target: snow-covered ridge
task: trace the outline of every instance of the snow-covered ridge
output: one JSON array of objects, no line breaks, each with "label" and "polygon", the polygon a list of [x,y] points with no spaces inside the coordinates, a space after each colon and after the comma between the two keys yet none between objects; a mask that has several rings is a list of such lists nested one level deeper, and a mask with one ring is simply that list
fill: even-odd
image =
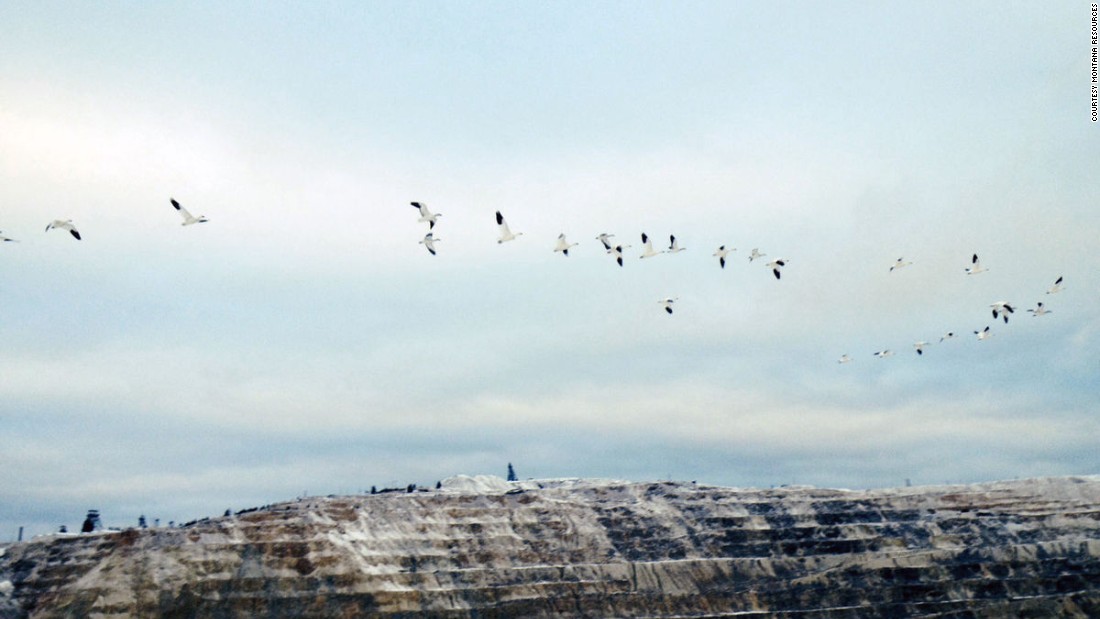
[{"label": "snow-covered ridge", "polygon": [[431,490],[300,499],[229,517],[205,519],[187,527],[44,539],[10,546],[0,557],[0,583],[11,582],[10,592],[0,592],[0,616],[66,615],[141,616],[175,612],[193,616],[338,616],[387,615],[476,616],[490,612],[511,616],[669,616],[759,614],[815,610],[818,616],[882,616],[969,612],[1008,616],[1024,613],[1100,615],[1100,477],[1051,478],[966,485],[863,490],[805,488],[735,489],[685,483],[576,479],[508,481],[488,476],[455,476]]}]

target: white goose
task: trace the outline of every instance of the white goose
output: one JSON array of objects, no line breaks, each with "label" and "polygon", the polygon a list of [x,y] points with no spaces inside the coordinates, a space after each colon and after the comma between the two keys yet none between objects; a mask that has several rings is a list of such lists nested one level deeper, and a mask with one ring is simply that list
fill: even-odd
[{"label": "white goose", "polygon": [[425,236],[418,244],[423,244],[426,248],[432,255],[436,255],[436,251],[434,245],[435,242],[441,241],[441,239],[433,237],[433,233],[429,231]]},{"label": "white goose", "polygon": [[924,348],[928,346],[929,342],[919,341],[914,344],[915,351],[919,355],[923,355]]},{"label": "white goose", "polygon": [[774,275],[777,280],[781,278],[780,268],[784,266],[789,261],[786,259],[781,258],[768,262],[766,266],[771,268]]},{"label": "white goose", "polygon": [[1009,320],[1009,314],[1015,311],[1013,307],[1007,302],[1001,300],[990,305],[992,309],[992,315],[995,320],[1000,316],[1002,316],[1005,323],[1007,324]]},{"label": "white goose", "polygon": [[1062,290],[1062,283],[1063,279],[1060,275],[1056,280],[1053,285],[1045,294],[1056,294]]},{"label": "white goose", "polygon": [[197,223],[204,223],[208,221],[204,216],[195,217],[183,207],[173,198],[169,198],[172,205],[183,218],[184,220],[181,225],[185,226]]},{"label": "white goose", "polygon": [[749,258],[750,263],[756,259],[766,256],[766,254],[758,252],[758,248],[753,248],[751,251]]},{"label": "white goose", "polygon": [[1033,317],[1036,317],[1052,313],[1052,311],[1045,308],[1044,303],[1038,302],[1036,309],[1028,309],[1027,311],[1033,314]]},{"label": "white goose", "polygon": [[661,304],[666,312],[671,315],[673,312],[672,306],[678,298],[666,298],[657,302]]},{"label": "white goose", "polygon": [[670,245],[667,251],[669,253],[677,253],[686,249],[686,248],[679,246],[675,236],[670,234]]},{"label": "white goose", "polygon": [[595,238],[603,244],[607,253],[611,253],[613,248],[609,241],[612,237],[616,236],[614,234],[602,233]]},{"label": "white goose", "polygon": [[72,220],[54,220],[47,225],[46,229],[47,233],[49,230],[54,228],[68,230],[75,239],[81,240],[80,234],[72,223]]},{"label": "white goose", "polygon": [[615,257],[616,261],[621,268],[623,265],[623,250],[632,247],[629,245],[618,245],[610,249],[608,253]]},{"label": "white goose", "polygon": [[947,333],[939,339],[941,343],[945,341],[945,340],[954,339],[956,336],[954,332],[947,332]]},{"label": "white goose", "polygon": [[986,326],[983,330],[979,331],[974,331],[974,333],[979,341],[984,340],[989,338],[995,335],[990,331],[990,327]]},{"label": "white goose", "polygon": [[844,364],[849,363],[853,360],[852,359],[848,354],[843,354],[837,361],[838,364]]},{"label": "white goose", "polygon": [[889,272],[899,269],[903,268],[912,264],[912,262],[904,261],[904,258],[898,258],[892,266],[890,267]]},{"label": "white goose", "polygon": [[0,234],[0,242],[19,242],[14,239],[7,237],[2,234]]},{"label": "white goose", "polygon": [[731,251],[736,251],[736,248],[727,249],[725,245],[721,245],[712,256],[719,258],[720,267],[724,269],[726,262],[726,258]]},{"label": "white goose", "polygon": [[417,222],[427,222],[429,225],[429,230],[432,230],[438,218],[443,215],[439,213],[435,214],[431,213],[427,206],[419,202],[414,201],[409,203],[419,210],[420,216]]},{"label": "white goose", "polygon": [[643,253],[639,258],[644,259],[654,257],[665,252],[663,251],[658,251],[654,250],[651,240],[644,231],[641,235],[641,239],[643,243]]},{"label": "white goose", "polygon": [[979,274],[988,271],[988,269],[982,267],[979,260],[978,256],[975,252],[972,257],[971,263],[972,263],[970,267],[966,267],[965,271],[967,275]]},{"label": "white goose", "polygon": [[496,211],[496,220],[500,237],[498,240],[498,244],[513,240],[525,233],[522,232],[512,233],[500,211]]},{"label": "white goose", "polygon": [[883,350],[874,353],[874,356],[880,359],[883,359],[894,355],[893,351],[888,349]]},{"label": "white goose", "polygon": [[568,252],[571,247],[578,245],[578,243],[567,243],[565,234],[563,233],[558,236],[556,245],[553,251],[556,252],[561,252],[565,256],[569,256]]}]

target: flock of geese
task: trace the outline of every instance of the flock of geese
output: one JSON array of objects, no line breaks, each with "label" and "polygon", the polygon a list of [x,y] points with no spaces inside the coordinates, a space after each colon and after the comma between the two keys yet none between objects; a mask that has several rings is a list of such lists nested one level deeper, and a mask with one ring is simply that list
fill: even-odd
[{"label": "flock of geese", "polygon": [[[429,232],[419,241],[433,257],[437,253],[436,244],[443,239],[435,236],[435,228],[442,214],[431,212],[424,203],[413,201],[411,205],[419,211],[419,222],[427,223]],[[652,238],[641,232],[642,253],[638,257],[642,259],[649,259],[665,253],[674,254],[684,251],[673,234],[669,236],[669,247],[660,250],[655,249]],[[621,268],[624,263],[624,251],[632,245],[613,242],[614,234],[602,233],[594,237]],[[501,212],[496,210],[495,216],[498,232],[498,245],[517,239],[524,232],[513,232]],[[997,301],[989,305],[994,321],[1001,319],[1007,324],[1017,308],[1007,301]],[[209,221],[205,216],[194,216],[175,199],[170,197],[170,203],[183,220],[181,225],[186,226]],[[46,227],[46,232],[55,229],[68,231],[77,241],[82,239],[79,231],[71,220],[52,220]],[[552,252],[568,257],[570,249],[578,244],[569,242],[563,232],[558,237]],[[964,271],[967,276],[976,275],[988,272],[975,252]],[[737,249],[722,244],[712,255],[718,259],[719,267],[725,269],[727,257]],[[784,258],[777,258],[765,264],[776,279],[781,279],[781,269],[790,261]],[[1052,313],[1043,302],[1038,302],[1035,308],[1026,310],[1034,317],[1039,317]],[[672,314],[677,297],[660,299],[657,303],[668,314]],[[887,271],[891,273],[914,264],[900,256]],[[972,331],[978,340],[985,340],[993,336],[990,326],[986,326],[982,329]],[[1047,291],[1047,295],[1059,293],[1063,288],[1063,279],[1060,275]],[[925,341],[917,341],[913,345],[916,354],[922,356],[930,343]],[[754,247],[747,258],[750,263],[767,256]],[[874,357],[882,359],[894,356],[894,350],[884,349],[873,353]],[[956,338],[956,333],[952,331],[944,334],[938,341],[942,342]],[[854,358],[845,353],[836,362],[842,364],[850,363]],[[0,243],[17,241],[6,236],[0,230]]]},{"label": "flock of geese", "polygon": [[[1010,303],[1005,301],[997,301],[989,305],[994,321],[1001,318],[1006,325],[1009,321],[1009,316],[1014,313],[1016,308]],[[974,275],[984,273],[989,270],[981,265],[978,255],[973,253],[970,261],[970,265],[964,268],[965,275]],[[1034,317],[1039,317],[1052,313],[1043,302],[1037,302],[1036,308],[1026,310]],[[982,329],[973,331],[977,340],[983,341],[993,336],[991,326],[987,325]],[[1062,291],[1063,277],[1059,276],[1045,293],[1049,295]],[[917,354],[922,356],[930,343],[925,341],[918,341],[913,344],[914,349]],[[912,264],[899,257],[895,264],[889,268],[890,272]],[[888,348],[874,353],[875,357],[881,359],[893,356],[894,352]],[[950,331],[941,336],[939,343],[956,338],[956,332]],[[853,359],[848,354],[844,354],[836,361],[841,364],[850,363]]]},{"label": "flock of geese", "polygon": [[[422,202],[410,202],[420,213],[419,222],[429,223],[429,231],[420,242],[433,256],[438,252],[434,245],[442,239],[434,236],[435,226],[442,214],[432,212]],[[675,235],[670,235],[668,248],[660,250],[655,249],[652,238],[641,232],[642,253],[637,257],[647,260],[663,253],[675,254],[685,250],[678,242]],[[614,234],[602,233],[595,237],[621,268],[624,263],[624,251],[632,245],[612,242]],[[496,210],[495,216],[498,229],[498,244],[515,240],[523,232],[513,232],[501,212]],[[997,301],[990,305],[994,320],[1001,319],[1007,324],[1010,316],[1017,309],[1007,301]],[[988,272],[975,252],[964,269],[965,275],[976,275]],[[568,241],[563,232],[558,237],[553,251],[568,257],[569,249],[577,245]],[[789,261],[785,258],[776,258],[766,264],[776,279],[781,279],[782,269]],[[725,268],[729,254],[737,249],[722,244],[712,255],[718,258],[720,268]],[[657,302],[667,314],[673,314],[673,305],[679,298],[664,298]],[[887,269],[889,273],[911,266],[912,262],[900,257]],[[1026,310],[1035,317],[1043,316],[1052,312],[1042,302],[1038,302],[1036,308]],[[985,340],[993,336],[989,325],[983,329],[972,331],[978,340]],[[921,340],[913,344],[915,354],[922,356],[931,343]],[[1061,291],[1063,279],[1060,275],[1046,293],[1055,294]],[[889,348],[872,353],[875,358],[883,359],[895,355]],[[750,263],[767,256],[754,247],[748,257]],[[849,363],[854,359],[845,353],[836,361],[841,364]],[[956,333],[952,331],[944,334],[940,339],[941,343],[956,337]]]}]

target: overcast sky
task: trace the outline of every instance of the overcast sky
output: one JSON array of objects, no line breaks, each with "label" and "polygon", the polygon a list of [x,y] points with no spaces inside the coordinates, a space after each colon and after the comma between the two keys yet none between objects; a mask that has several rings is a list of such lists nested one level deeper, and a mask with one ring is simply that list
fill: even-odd
[{"label": "overcast sky", "polygon": [[[656,2],[0,3],[0,231],[20,242],[0,245],[0,540],[79,525],[86,509],[99,508],[107,525],[134,525],[139,516],[181,521],[310,494],[348,493],[386,485],[429,484],[457,473],[504,475],[509,461],[521,477],[668,478],[734,486],[796,484],[856,488],[1100,473],[1100,208],[1100,127],[1090,121],[1089,3],[999,2]],[[413,199],[439,212],[437,256],[427,254]],[[672,233],[687,251],[640,261],[642,231],[664,246]],[[602,231],[631,246],[621,269],[593,238]],[[494,210],[525,235],[498,246]],[[1003,299],[1017,305],[1009,324],[992,320],[989,304]],[[183,228],[169,197],[210,222]],[[54,219],[72,219],[84,240],[44,227]],[[566,257],[551,252],[559,232],[580,244]],[[776,256],[790,259],[778,282],[763,264]],[[738,248],[723,270],[711,253],[722,244]],[[969,277],[963,271],[975,251],[989,272]],[[1053,313],[1036,318],[1025,311],[1041,300]],[[995,337],[979,342],[972,333],[989,325]],[[657,301],[679,297],[670,317]],[[912,348],[919,339],[933,343],[921,357]],[[898,256],[914,264],[889,273]],[[1064,292],[1044,294],[1063,275]],[[749,264],[753,246],[769,257]]]}]

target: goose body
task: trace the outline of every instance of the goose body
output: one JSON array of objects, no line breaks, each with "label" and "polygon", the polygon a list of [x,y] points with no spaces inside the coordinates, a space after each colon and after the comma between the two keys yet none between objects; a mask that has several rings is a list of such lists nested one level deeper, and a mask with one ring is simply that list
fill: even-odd
[{"label": "goose body", "polygon": [[568,256],[568,252],[570,248],[577,245],[577,243],[568,243],[564,232],[558,237],[554,252],[561,252],[564,256]]},{"label": "goose body", "polygon": [[185,208],[180,205],[180,203],[173,198],[170,198],[170,202],[177,212],[180,214],[184,221],[181,225],[185,226],[200,223],[204,223],[208,221],[204,216],[195,217]]},{"label": "goose body", "polygon": [[523,235],[523,232],[513,233],[510,229],[500,211],[496,211],[495,215],[499,233],[498,244],[513,240],[519,236]]},{"label": "goose body", "polygon": [[425,222],[429,224],[429,230],[432,230],[438,218],[443,215],[440,213],[431,213],[427,206],[419,202],[414,201],[409,203],[419,210],[420,216],[417,222]]},{"label": "goose body", "polygon": [[81,236],[79,232],[72,223],[72,220],[54,220],[47,225],[46,229],[47,233],[51,229],[61,229],[69,231],[72,236],[78,240],[81,240]]}]

